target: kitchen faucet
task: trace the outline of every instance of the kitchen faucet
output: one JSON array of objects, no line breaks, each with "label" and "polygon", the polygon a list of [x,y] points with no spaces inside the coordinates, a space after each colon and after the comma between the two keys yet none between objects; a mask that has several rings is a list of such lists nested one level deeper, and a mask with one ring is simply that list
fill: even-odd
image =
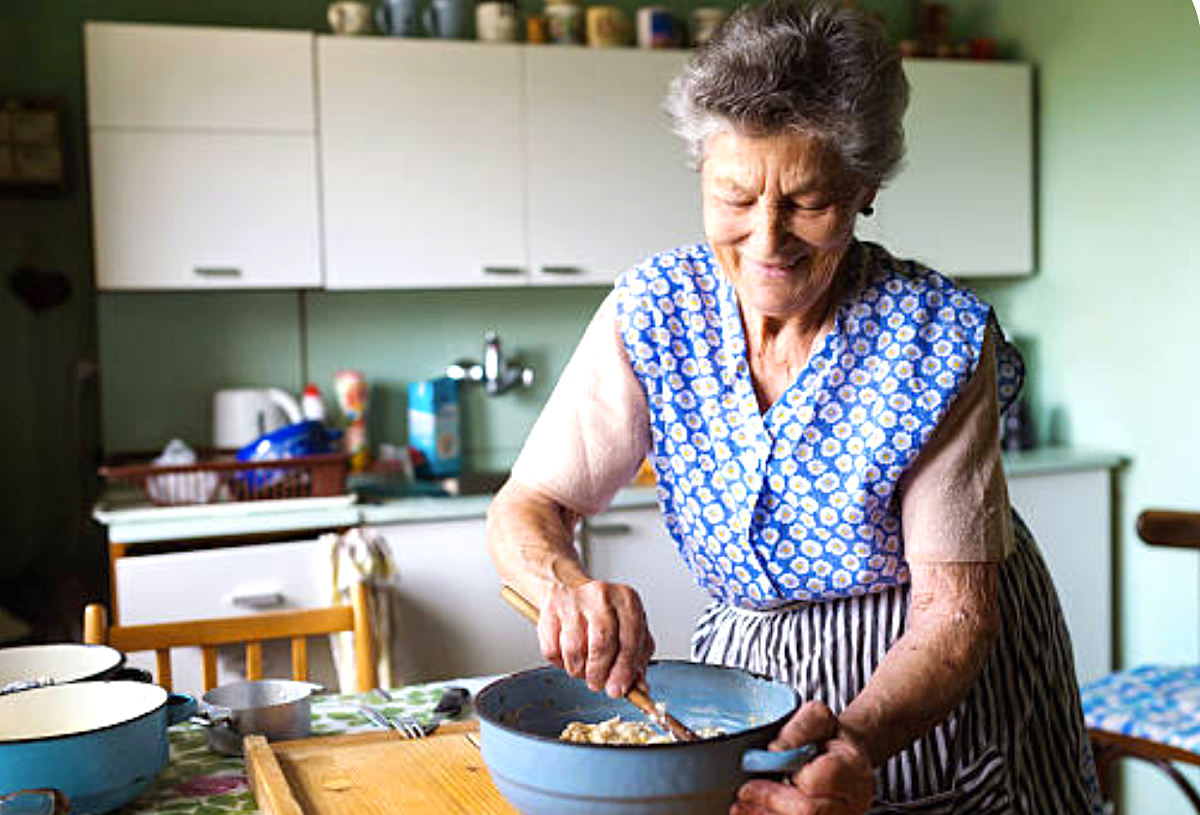
[{"label": "kitchen faucet", "polygon": [[509,362],[503,355],[498,334],[493,331],[487,331],[484,337],[484,355],[482,364],[465,360],[461,360],[447,368],[446,375],[451,379],[482,383],[487,394],[493,396],[501,394],[515,386],[530,387],[534,380],[534,372],[532,368]]}]

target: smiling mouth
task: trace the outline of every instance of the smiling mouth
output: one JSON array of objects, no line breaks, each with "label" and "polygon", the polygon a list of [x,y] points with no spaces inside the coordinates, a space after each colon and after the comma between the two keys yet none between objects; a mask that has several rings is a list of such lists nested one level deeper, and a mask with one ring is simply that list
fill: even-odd
[{"label": "smiling mouth", "polygon": [[759,276],[769,279],[784,279],[792,277],[797,273],[806,271],[811,259],[807,257],[801,257],[787,264],[777,263],[766,263],[749,260],[743,260],[743,268]]}]

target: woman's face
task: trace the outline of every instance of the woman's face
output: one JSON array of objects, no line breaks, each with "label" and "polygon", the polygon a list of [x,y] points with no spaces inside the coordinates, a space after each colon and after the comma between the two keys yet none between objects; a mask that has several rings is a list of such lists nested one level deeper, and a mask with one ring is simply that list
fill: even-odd
[{"label": "woman's face", "polygon": [[875,190],[856,185],[845,171],[839,157],[813,137],[800,133],[758,137],[723,133],[709,138],[701,171],[706,236],[718,260],[736,290],[743,305],[771,318],[802,316],[830,287],[836,275],[820,272],[835,269],[852,240],[856,213],[873,200]]}]

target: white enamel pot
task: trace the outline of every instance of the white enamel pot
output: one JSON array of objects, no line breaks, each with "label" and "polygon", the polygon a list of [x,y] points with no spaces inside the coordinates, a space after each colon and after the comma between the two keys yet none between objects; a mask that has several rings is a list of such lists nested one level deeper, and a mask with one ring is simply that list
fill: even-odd
[{"label": "white enamel pot", "polygon": [[0,648],[0,694],[36,686],[84,681],[114,679],[135,679],[141,681],[150,681],[150,675],[140,669],[125,667],[125,655],[109,646],[64,643]]}]

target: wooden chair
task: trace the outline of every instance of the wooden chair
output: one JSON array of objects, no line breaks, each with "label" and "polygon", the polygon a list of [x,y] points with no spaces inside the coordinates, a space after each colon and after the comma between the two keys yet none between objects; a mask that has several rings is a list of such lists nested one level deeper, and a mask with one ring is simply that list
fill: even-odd
[{"label": "wooden chair", "polygon": [[[1169,666],[1145,665],[1109,675],[1082,688],[1083,705],[1104,798],[1111,802],[1112,765],[1119,759],[1131,759],[1145,762],[1159,769],[1178,786],[1195,811],[1200,815],[1200,795],[1176,765],[1200,766],[1200,717],[1192,705],[1180,706],[1179,697],[1193,697],[1200,686],[1200,665]],[[1137,524],[1139,538],[1151,545],[1200,550],[1200,512],[1149,510],[1140,513]]]},{"label": "wooden chair", "polygon": [[96,604],[87,605],[84,615],[84,642],[91,644],[105,644],[124,652],[152,651],[156,652],[158,684],[168,690],[172,688],[170,648],[198,646],[202,649],[204,690],[209,691],[217,685],[217,650],[220,645],[245,644],[247,680],[262,679],[262,642],[269,640],[291,639],[292,678],[304,681],[308,675],[307,637],[345,631],[353,631],[358,691],[368,691],[378,684],[373,644],[373,634],[366,587],[361,583],[353,586],[351,604],[292,611],[277,611],[245,616],[109,627],[106,607]]}]

